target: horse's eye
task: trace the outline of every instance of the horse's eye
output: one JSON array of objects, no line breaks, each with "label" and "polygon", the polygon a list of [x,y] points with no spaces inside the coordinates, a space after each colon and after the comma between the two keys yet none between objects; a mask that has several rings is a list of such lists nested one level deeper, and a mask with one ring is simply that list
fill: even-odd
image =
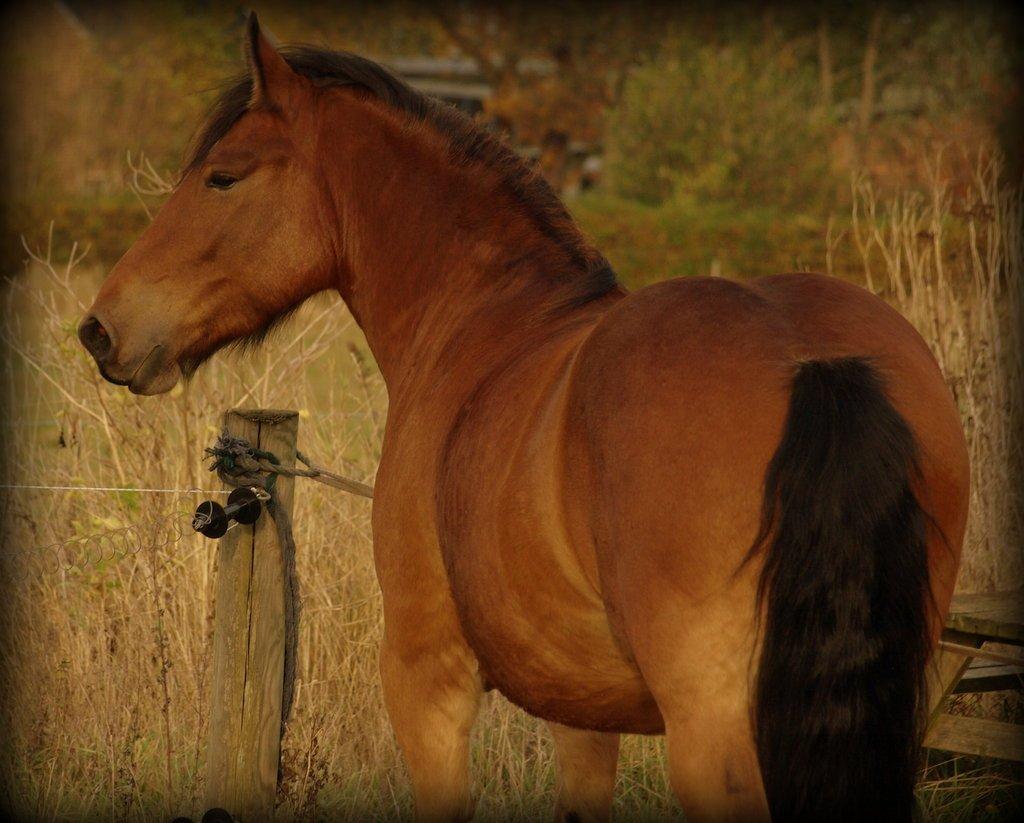
[{"label": "horse's eye", "polygon": [[206,187],[223,190],[231,188],[239,179],[227,173],[215,172],[206,180]]}]

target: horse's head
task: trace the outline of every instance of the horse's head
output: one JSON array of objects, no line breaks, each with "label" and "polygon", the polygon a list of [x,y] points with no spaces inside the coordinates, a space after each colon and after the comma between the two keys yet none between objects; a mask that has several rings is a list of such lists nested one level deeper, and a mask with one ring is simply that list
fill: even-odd
[{"label": "horse's head", "polygon": [[253,14],[246,35],[250,82],[239,86],[249,98],[244,115],[224,125],[213,144],[202,148],[152,223],[111,271],[79,329],[79,339],[96,360],[103,377],[140,395],[166,392],[214,351],[230,342],[259,336],[278,318],[313,293],[329,287],[336,267],[335,251],[324,228],[332,207],[316,171],[314,82],[294,72],[261,32]]}]

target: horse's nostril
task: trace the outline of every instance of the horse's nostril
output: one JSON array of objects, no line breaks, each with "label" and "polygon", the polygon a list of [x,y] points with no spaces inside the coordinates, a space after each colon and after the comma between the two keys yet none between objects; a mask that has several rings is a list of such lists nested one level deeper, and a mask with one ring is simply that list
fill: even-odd
[{"label": "horse's nostril", "polygon": [[78,331],[79,338],[83,345],[98,362],[102,362],[108,355],[112,346],[110,335],[97,318],[89,316],[81,324]]}]

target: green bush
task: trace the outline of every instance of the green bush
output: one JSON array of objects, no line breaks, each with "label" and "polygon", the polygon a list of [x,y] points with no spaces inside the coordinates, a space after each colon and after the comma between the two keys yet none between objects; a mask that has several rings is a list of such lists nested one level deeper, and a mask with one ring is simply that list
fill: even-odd
[{"label": "green bush", "polygon": [[787,48],[733,46],[693,46],[677,40],[656,59],[635,69],[626,82],[620,104],[609,118],[607,128],[607,179],[614,193],[651,203],[680,199],[698,203],[709,200],[741,202],[756,205],[807,208],[835,189],[828,180],[828,150],[825,126],[816,108],[816,88],[812,65],[798,60]]}]

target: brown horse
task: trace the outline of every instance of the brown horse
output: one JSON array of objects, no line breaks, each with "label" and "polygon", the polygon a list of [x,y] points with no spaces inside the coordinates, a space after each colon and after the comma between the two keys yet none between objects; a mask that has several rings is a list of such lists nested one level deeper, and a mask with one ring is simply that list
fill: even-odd
[{"label": "brown horse", "polygon": [[423,97],[365,58],[309,48],[274,49],[251,18],[247,38],[250,71],[223,94],[200,134],[174,193],[106,280],[79,334],[106,377],[144,395],[165,392],[222,345],[259,336],[311,294],[338,289],[362,328],[387,384],[390,403],[373,513],[375,555],[387,623],[380,662],[387,707],[410,771],[421,819],[464,819],[472,814],[467,745],[483,690],[494,688],[551,725],[559,768],[557,813],[562,820],[603,820],[610,810],[620,732],[667,733],[671,783],[689,819],[911,819],[925,670],[951,596],[967,514],[968,466],[960,418],[936,364],[918,333],[883,301],[856,286],[821,276],[792,273],[747,283],[701,278],[672,280],[628,294],[543,181],[505,146],[455,111]]}]

